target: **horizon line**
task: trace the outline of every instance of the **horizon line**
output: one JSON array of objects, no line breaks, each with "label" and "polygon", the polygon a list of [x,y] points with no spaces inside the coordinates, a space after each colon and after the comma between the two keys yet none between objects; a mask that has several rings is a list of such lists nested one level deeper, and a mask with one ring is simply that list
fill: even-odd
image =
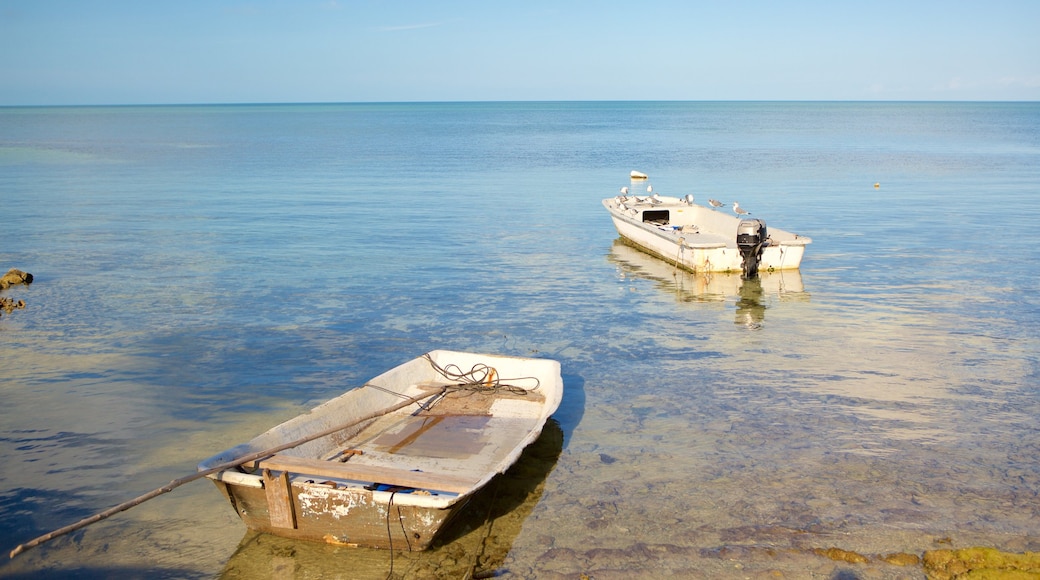
[{"label": "horizon line", "polygon": [[608,103],[875,103],[879,104],[918,103],[1000,103],[1013,104],[1040,103],[1040,100],[946,99],[544,99],[518,99],[488,100],[472,99],[474,100],[402,100],[380,101],[221,101],[205,102],[97,103],[36,104],[0,104],[0,108],[76,108],[99,107],[192,107],[215,106],[283,106],[316,105],[375,105],[404,104],[493,104]]}]

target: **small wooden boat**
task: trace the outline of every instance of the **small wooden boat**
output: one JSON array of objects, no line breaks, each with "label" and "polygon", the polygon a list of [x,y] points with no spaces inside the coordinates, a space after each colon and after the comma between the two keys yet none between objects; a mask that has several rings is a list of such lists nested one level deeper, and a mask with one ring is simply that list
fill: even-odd
[{"label": "small wooden boat", "polygon": [[748,213],[735,203],[734,210],[740,217],[728,215],[709,207],[696,204],[691,194],[683,198],[663,196],[649,191],[647,196],[630,195],[628,187],[623,187],[620,195],[602,201],[623,241],[641,250],[694,273],[716,272],[741,273],[746,276],[754,276],[760,271],[798,269],[806,246],[812,242],[810,238],[775,228],[767,228],[764,220],[745,217]]},{"label": "small wooden boat", "polygon": [[534,441],[562,399],[563,385],[558,361],[436,350],[379,375],[363,385],[271,429],[256,438],[211,457],[197,466],[201,472],[268,449],[281,449],[267,457],[209,475],[250,529],[292,538],[377,548],[423,550],[477,491],[516,462],[524,448]]}]

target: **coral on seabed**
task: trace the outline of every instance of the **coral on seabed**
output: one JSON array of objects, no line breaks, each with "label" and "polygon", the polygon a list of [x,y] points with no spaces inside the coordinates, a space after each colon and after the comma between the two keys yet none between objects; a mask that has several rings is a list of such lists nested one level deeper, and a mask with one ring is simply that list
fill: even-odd
[{"label": "coral on seabed", "polygon": [[992,548],[976,547],[972,548],[932,550],[924,553],[922,560],[929,580],[951,580],[959,578],[969,578],[1034,579],[1040,577],[1040,553],[1028,552],[1019,554],[1003,552]]}]

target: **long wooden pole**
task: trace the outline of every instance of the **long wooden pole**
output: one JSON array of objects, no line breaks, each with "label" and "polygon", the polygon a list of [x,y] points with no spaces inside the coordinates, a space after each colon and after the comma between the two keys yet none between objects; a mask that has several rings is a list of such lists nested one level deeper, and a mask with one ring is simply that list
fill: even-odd
[{"label": "long wooden pole", "polygon": [[447,387],[441,387],[420,396],[409,398],[388,408],[369,414],[345,424],[339,425],[288,443],[239,457],[235,459],[172,481],[166,485],[77,522],[38,537],[28,542],[19,545],[11,551],[9,557],[13,558],[26,550],[58,537],[87,526],[129,509],[183,485],[215,473],[270,456],[274,454],[332,434],[359,424],[385,415],[420,401],[444,393]]}]

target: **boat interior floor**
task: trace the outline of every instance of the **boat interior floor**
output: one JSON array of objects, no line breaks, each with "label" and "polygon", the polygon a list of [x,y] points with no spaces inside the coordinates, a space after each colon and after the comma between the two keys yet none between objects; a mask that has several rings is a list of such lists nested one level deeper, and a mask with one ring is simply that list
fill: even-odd
[{"label": "boat interior floor", "polygon": [[[296,473],[335,477],[338,472],[347,478],[349,473],[410,472],[415,475],[414,487],[421,487],[423,476],[430,475],[429,488],[458,492],[465,487],[461,482],[475,483],[514,450],[515,444],[539,423],[544,397],[536,391],[514,391],[507,389],[477,389],[450,390],[416,412],[402,411],[375,419],[354,437],[336,442],[336,446],[321,457],[309,459],[282,454],[260,463],[256,467],[292,469]],[[438,487],[437,477],[447,478],[455,484]],[[429,383],[420,388],[439,389],[442,385]]]}]

